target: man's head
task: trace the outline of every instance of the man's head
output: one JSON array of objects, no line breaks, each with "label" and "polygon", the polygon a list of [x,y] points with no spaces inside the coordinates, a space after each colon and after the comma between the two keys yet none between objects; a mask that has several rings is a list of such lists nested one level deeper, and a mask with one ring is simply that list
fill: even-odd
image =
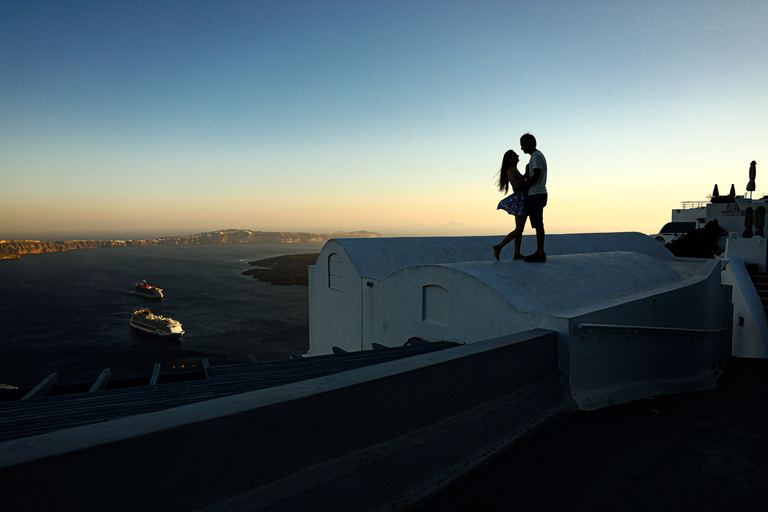
[{"label": "man's head", "polygon": [[529,154],[533,153],[536,149],[536,139],[531,133],[527,133],[520,137],[520,144],[521,148],[524,153]]}]

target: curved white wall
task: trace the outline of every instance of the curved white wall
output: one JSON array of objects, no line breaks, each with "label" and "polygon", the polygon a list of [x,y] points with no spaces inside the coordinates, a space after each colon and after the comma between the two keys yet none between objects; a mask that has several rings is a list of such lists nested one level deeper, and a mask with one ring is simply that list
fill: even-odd
[{"label": "curved white wall", "polygon": [[[328,354],[334,345],[349,351],[370,347],[378,338],[374,317],[378,304],[381,300],[380,285],[391,274],[408,267],[432,264],[459,264],[463,262],[483,262],[496,265],[513,262],[509,260],[495,261],[491,245],[499,242],[500,236],[480,237],[375,238],[363,239],[338,239],[327,242],[323,248],[316,264],[310,271],[309,295],[310,355]],[[590,233],[590,234],[548,235],[546,249],[549,257],[566,254],[583,254],[610,251],[627,251],[652,257],[659,261],[670,261],[674,259],[671,253],[651,238],[640,233]],[[328,259],[333,253],[339,256],[340,286],[333,288],[329,282]],[[535,236],[524,236],[523,247],[535,247]],[[407,339],[396,339],[392,336],[391,344],[403,344]]]},{"label": "curved white wall", "polygon": [[[431,341],[452,341],[462,343],[469,343],[533,329],[538,326],[541,315],[518,311],[496,291],[474,277],[450,267],[429,265],[409,267],[394,274],[376,286],[377,303],[373,312],[374,332],[372,341],[388,346],[402,345],[409,337],[418,337]],[[429,290],[440,289],[441,293],[430,295]]]},{"label": "curved white wall", "polygon": [[[362,327],[361,320],[363,300],[362,301],[361,278],[352,260],[344,247],[336,240],[331,240],[325,244],[314,267],[310,267],[309,294],[310,355],[328,354],[332,352],[332,347],[337,346],[349,351],[358,351],[362,349]],[[329,268],[329,262],[332,258],[339,261],[333,264]]]}]

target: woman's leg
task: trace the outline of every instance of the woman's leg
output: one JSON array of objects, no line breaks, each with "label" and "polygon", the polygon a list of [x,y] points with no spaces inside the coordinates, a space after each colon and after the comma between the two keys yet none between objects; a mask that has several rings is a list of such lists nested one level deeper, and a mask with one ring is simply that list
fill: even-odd
[{"label": "woman's leg", "polygon": [[500,256],[501,250],[516,237],[516,230],[509,233],[498,245],[494,245],[493,248],[496,259],[499,260]]},{"label": "woman's leg", "polygon": [[520,247],[522,234],[527,218],[526,216],[516,216],[515,219],[516,228],[505,237],[500,244],[493,246],[494,252],[496,259],[499,259],[501,251],[507,244],[514,240],[515,242],[515,255],[520,255]]}]

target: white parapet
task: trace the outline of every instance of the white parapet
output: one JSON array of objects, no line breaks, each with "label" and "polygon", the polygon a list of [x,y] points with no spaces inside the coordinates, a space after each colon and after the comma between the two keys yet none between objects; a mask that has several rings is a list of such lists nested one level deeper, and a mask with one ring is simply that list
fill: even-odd
[{"label": "white parapet", "polygon": [[745,261],[739,257],[731,254],[726,267],[722,274],[722,283],[732,287],[733,318],[732,323],[732,355],[736,357],[755,358],[768,358],[768,322],[764,308],[751,279],[746,267]]},{"label": "white parapet", "polygon": [[757,237],[747,238],[743,238],[739,232],[730,232],[727,241],[725,254],[725,258],[728,259],[733,256],[739,257],[745,264],[757,264],[759,273],[766,273],[766,260],[768,252],[768,244],[765,238]]}]

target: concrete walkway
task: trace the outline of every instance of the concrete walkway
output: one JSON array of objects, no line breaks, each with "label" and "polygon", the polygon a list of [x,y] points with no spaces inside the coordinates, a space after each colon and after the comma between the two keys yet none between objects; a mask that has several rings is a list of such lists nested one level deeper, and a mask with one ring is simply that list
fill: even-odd
[{"label": "concrete walkway", "polygon": [[732,359],[713,390],[684,394],[662,396],[589,412],[578,412],[540,429],[489,463],[426,503],[414,508],[413,512],[506,511],[685,511],[764,510],[768,503],[768,360]]}]

